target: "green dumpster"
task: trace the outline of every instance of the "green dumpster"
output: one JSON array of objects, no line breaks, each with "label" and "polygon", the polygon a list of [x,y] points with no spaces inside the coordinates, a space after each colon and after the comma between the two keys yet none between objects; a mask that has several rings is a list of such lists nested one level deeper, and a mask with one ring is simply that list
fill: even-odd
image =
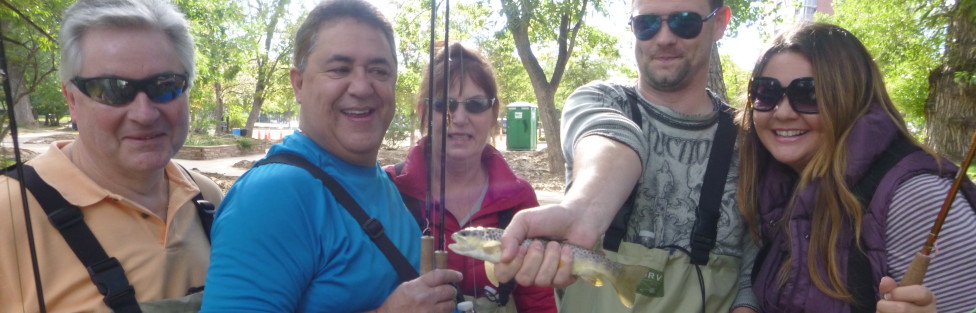
[{"label": "green dumpster", "polygon": [[507,150],[535,150],[537,145],[538,106],[527,102],[515,102],[507,106],[506,136]]}]

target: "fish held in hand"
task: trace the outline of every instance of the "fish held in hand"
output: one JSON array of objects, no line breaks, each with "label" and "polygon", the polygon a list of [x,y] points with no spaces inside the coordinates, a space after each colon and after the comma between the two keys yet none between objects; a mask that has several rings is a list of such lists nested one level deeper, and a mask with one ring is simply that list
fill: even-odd
[{"label": "fish held in hand", "polygon": [[[622,303],[628,308],[633,306],[637,285],[649,269],[643,266],[619,264],[610,260],[599,252],[566,243],[559,243],[563,245],[567,245],[572,248],[573,262],[571,273],[597,286],[601,286],[608,283],[614,288]],[[456,242],[447,246],[455,253],[485,261],[486,274],[494,285],[498,285],[493,269],[495,263],[499,263],[501,259],[501,237],[504,230],[498,228],[476,227],[469,227],[452,234],[452,239]],[[521,246],[528,246],[534,241],[540,241],[545,244],[552,240],[538,238],[524,240]]]}]

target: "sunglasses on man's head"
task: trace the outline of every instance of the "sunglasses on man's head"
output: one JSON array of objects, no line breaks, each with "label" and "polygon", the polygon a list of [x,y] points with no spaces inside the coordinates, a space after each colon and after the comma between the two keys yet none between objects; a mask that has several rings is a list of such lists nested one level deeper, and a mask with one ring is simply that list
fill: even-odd
[{"label": "sunglasses on man's head", "polygon": [[785,89],[776,78],[759,76],[761,77],[754,77],[750,82],[748,92],[748,97],[754,110],[764,112],[772,111],[782,100],[785,95],[789,101],[790,105],[794,112],[809,114],[815,114],[819,112],[816,99],[814,77],[805,77],[794,79]]},{"label": "sunglasses on man's head", "polygon": [[648,14],[638,15],[631,17],[630,25],[637,39],[642,40],[648,40],[654,37],[661,29],[663,24],[666,22],[671,32],[680,38],[689,39],[695,38],[700,34],[704,22],[714,17],[721,7],[714,10],[703,19],[700,14],[693,12],[678,12],[670,14],[665,18],[660,15],[652,14]]},{"label": "sunglasses on man's head", "polygon": [[162,103],[171,101],[182,95],[188,88],[187,76],[180,74],[159,74],[140,80],[134,80],[116,77],[101,77],[87,78],[75,77],[71,81],[82,93],[96,101],[111,106],[124,106],[133,101],[140,91],[144,92],[153,102]]},{"label": "sunglasses on man's head", "polygon": [[[456,111],[461,102],[464,106],[465,110],[470,113],[477,114],[488,110],[493,106],[495,99],[474,98],[472,99],[463,100],[449,99],[448,105],[452,113]],[[440,113],[445,113],[445,102],[442,100],[434,100],[434,109]]]}]

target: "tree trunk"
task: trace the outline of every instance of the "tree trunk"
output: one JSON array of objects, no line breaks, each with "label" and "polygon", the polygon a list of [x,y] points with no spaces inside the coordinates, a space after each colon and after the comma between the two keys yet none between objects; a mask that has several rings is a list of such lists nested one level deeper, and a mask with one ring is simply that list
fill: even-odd
[{"label": "tree trunk", "polygon": [[266,90],[271,81],[277,62],[273,61],[282,56],[271,57],[273,40],[277,24],[284,12],[290,0],[278,0],[274,7],[267,25],[265,25],[264,47],[263,52],[259,54],[257,62],[257,70],[258,74],[254,96],[252,102],[252,108],[249,114],[245,127],[250,135],[252,134],[254,125],[260,114],[262,106],[266,96]]},{"label": "tree trunk", "polygon": [[536,97],[538,102],[542,127],[545,135],[547,145],[546,149],[549,165],[549,172],[557,174],[565,174],[565,160],[562,154],[561,143],[559,114],[555,108],[555,89],[550,92],[536,92]]},{"label": "tree trunk", "polygon": [[15,116],[18,126],[32,129],[40,126],[37,120],[28,95],[29,91],[27,87],[23,76],[24,72],[15,64],[11,64],[8,68],[11,87],[13,89],[14,109]]},{"label": "tree trunk", "polygon": [[215,80],[214,82],[215,100],[216,104],[214,109],[213,116],[214,120],[218,121],[218,123],[224,121],[224,110],[223,95],[224,91],[221,84],[219,80]]},{"label": "tree trunk", "polygon": [[[925,110],[927,138],[926,143],[937,152],[958,163],[962,159],[968,148],[969,140],[976,129],[976,22],[969,14],[976,4],[965,1],[958,1],[951,15],[946,39],[944,64],[933,70],[929,77],[930,91]],[[963,78],[957,80],[957,75]]]},{"label": "tree trunk", "polygon": [[724,81],[721,60],[718,51],[717,43],[713,43],[712,46],[709,67],[709,71],[707,87],[713,92],[722,100],[729,102],[726,86]]},{"label": "tree trunk", "polygon": [[539,108],[542,125],[546,141],[546,151],[548,156],[550,173],[565,175],[565,160],[562,154],[559,118],[554,99],[569,60],[572,55],[577,35],[583,24],[582,16],[586,13],[588,1],[581,1],[578,8],[574,9],[574,15],[567,13],[561,15],[559,24],[556,28],[557,55],[551,78],[547,77],[532,49],[529,37],[529,25],[533,20],[532,15],[536,13],[527,3],[509,0],[502,0],[503,13],[507,20],[507,27],[513,38],[518,56],[530,79]]},{"label": "tree trunk", "polygon": [[252,102],[252,108],[249,114],[245,127],[249,134],[253,134],[254,125],[257,121],[260,114],[264,99],[265,83],[263,79],[259,79],[256,85],[255,92]]}]

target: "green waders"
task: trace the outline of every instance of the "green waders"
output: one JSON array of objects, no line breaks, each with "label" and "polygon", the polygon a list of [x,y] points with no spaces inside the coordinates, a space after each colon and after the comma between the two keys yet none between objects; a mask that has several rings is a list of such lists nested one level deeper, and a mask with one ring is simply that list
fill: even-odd
[{"label": "green waders", "polygon": [[[636,243],[622,242],[618,253],[604,251],[608,258],[619,263],[645,266],[651,269],[639,287],[633,308],[627,308],[621,303],[612,286],[596,287],[587,282],[579,281],[569,286],[562,292],[557,293],[560,312],[572,313],[647,312],[660,312],[693,313],[701,312],[702,302],[698,276],[694,265],[689,263],[691,257],[680,251],[671,252],[663,249],[649,249]],[[739,275],[741,261],[735,257],[711,254],[707,266],[700,266],[704,283],[706,312],[726,313],[737,295],[737,282]]]}]

